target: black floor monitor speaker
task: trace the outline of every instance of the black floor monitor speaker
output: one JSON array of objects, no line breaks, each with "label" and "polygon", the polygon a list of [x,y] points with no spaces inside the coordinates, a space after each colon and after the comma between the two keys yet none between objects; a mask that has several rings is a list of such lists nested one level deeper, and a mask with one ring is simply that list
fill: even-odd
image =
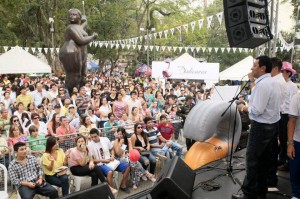
[{"label": "black floor monitor speaker", "polygon": [[184,163],[182,159],[177,156],[176,155],[173,159],[166,163],[150,193],[153,199],[190,199],[192,196],[193,188],[195,177],[195,173],[188,165]]},{"label": "black floor monitor speaker", "polygon": [[268,12],[268,8],[265,0],[223,0],[225,22],[228,39],[229,43],[231,47],[254,48],[268,41],[273,37],[271,33],[269,25]]},{"label": "black floor monitor speaker", "polygon": [[102,183],[99,185],[93,186],[87,189],[72,193],[61,198],[64,199],[91,199],[95,198],[104,199],[114,199],[114,197],[107,183]]}]

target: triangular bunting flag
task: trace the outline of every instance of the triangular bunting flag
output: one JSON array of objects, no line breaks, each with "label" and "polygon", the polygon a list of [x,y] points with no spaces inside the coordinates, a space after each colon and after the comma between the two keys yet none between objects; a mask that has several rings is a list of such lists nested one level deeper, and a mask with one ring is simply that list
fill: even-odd
[{"label": "triangular bunting flag", "polygon": [[50,48],[44,48],[46,55],[48,53],[49,49]]},{"label": "triangular bunting flag", "polygon": [[178,47],[173,47],[173,52],[177,52],[176,51]]},{"label": "triangular bunting flag", "polygon": [[41,53],[43,48],[38,48],[38,52]]},{"label": "triangular bunting flag", "polygon": [[151,41],[152,38],[152,34],[149,34],[149,38]]},{"label": "triangular bunting flag", "polygon": [[216,48],[214,48],[215,53],[217,53],[219,48],[214,47]]},{"label": "triangular bunting flag", "polygon": [[156,51],[159,51],[160,46],[155,46]]},{"label": "triangular bunting flag", "polygon": [[165,30],[164,33],[166,39],[168,35],[168,30]]},{"label": "triangular bunting flag", "polygon": [[167,47],[167,48],[170,53],[172,48],[173,47],[169,46]]},{"label": "triangular bunting flag", "polygon": [[141,50],[142,45],[138,45],[138,50]]},{"label": "triangular bunting flag", "polygon": [[189,48],[190,47],[184,47],[185,51],[188,52]]},{"label": "triangular bunting flag", "polygon": [[222,24],[223,12],[220,12],[216,14],[218,20],[220,25]]},{"label": "triangular bunting flag", "polygon": [[116,44],[111,43],[111,45],[110,43],[111,47],[110,45],[111,49],[113,49],[115,45]]},{"label": "triangular bunting flag", "polygon": [[199,29],[201,29],[202,28],[204,19],[199,19],[201,20],[198,20]]},{"label": "triangular bunting flag", "polygon": [[161,50],[164,51],[165,51],[166,46],[161,46]]},{"label": "triangular bunting flag", "polygon": [[159,37],[161,38],[163,33],[161,30],[159,33]]},{"label": "triangular bunting flag", "polygon": [[125,47],[125,44],[121,44],[122,49],[126,48]]},{"label": "triangular bunting flag", "polygon": [[133,47],[134,51],[135,50],[137,45],[135,44],[131,46]]},{"label": "triangular bunting flag", "polygon": [[103,43],[99,43],[99,44],[100,49],[103,45]]},{"label": "triangular bunting flag", "polygon": [[119,49],[120,44],[116,44],[116,49]]},{"label": "triangular bunting flag", "polygon": [[154,47],[155,46],[150,45],[152,46],[149,46],[150,51],[152,51]]},{"label": "triangular bunting flag", "polygon": [[194,21],[190,23],[192,30],[193,33],[194,31],[194,30],[196,22]]},{"label": "triangular bunting flag", "polygon": [[211,52],[212,50],[212,48],[208,48],[208,51]]},{"label": "triangular bunting flag", "polygon": [[107,48],[108,47],[108,43],[105,43],[105,47]]},{"label": "triangular bunting flag", "polygon": [[225,49],[226,48],[221,48],[221,52],[223,53]]},{"label": "triangular bunting flag", "polygon": [[179,49],[180,54],[181,53],[183,48],[184,47],[178,47]]},{"label": "triangular bunting flag", "polygon": [[173,37],[174,34],[174,30],[176,29],[172,28],[170,30]]},{"label": "triangular bunting flag", "polygon": [[195,49],[195,47],[190,47],[191,52],[193,52]]},{"label": "triangular bunting flag", "polygon": [[153,33],[154,38],[156,39],[157,37],[157,33],[155,33],[157,32]]},{"label": "triangular bunting flag", "polygon": [[131,46],[130,44],[127,44],[127,49],[129,50]]},{"label": "triangular bunting flag", "polygon": [[236,52],[237,48],[232,48],[234,54]]},{"label": "triangular bunting flag", "polygon": [[[50,48],[51,54],[54,52],[54,48]],[[26,48],[25,47],[25,49],[26,49]],[[28,52],[28,51],[27,50],[27,52]]]},{"label": "triangular bunting flag", "polygon": [[203,47],[201,48],[203,53],[207,50],[205,49],[207,48]]},{"label": "triangular bunting flag", "polygon": [[184,24],[183,26],[186,32],[187,34],[188,32],[188,24]]},{"label": "triangular bunting flag", "polygon": [[[8,46],[5,46],[3,47],[5,52],[7,52],[8,48]],[[28,53],[28,48],[27,51]],[[25,48],[25,50],[26,50],[26,49]]]},{"label": "triangular bunting flag", "polygon": [[198,53],[200,49],[200,47],[196,47],[196,52]]},{"label": "triangular bunting flag", "polygon": [[207,22],[207,26],[208,30],[211,26],[212,21],[213,17],[213,14],[212,16],[208,16],[207,19],[208,24]]},{"label": "triangular bunting flag", "polygon": [[231,49],[232,48],[226,48],[227,52],[229,53]]},{"label": "triangular bunting flag", "polygon": [[59,53],[60,49],[61,48],[56,48],[56,52]]},{"label": "triangular bunting flag", "polygon": [[241,53],[243,50],[243,48],[238,48],[239,52]]},{"label": "triangular bunting flag", "polygon": [[144,47],[145,51],[147,51],[148,47],[146,44]]},{"label": "triangular bunting flag", "polygon": [[90,48],[93,44],[93,42],[90,42],[89,44]]}]

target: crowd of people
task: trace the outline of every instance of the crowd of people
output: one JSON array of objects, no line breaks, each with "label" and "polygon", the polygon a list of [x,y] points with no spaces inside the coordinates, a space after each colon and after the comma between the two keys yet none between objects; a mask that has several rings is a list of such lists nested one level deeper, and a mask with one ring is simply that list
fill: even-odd
[{"label": "crowd of people", "polygon": [[[214,89],[206,88],[206,84],[194,81],[178,81],[168,80],[165,84],[149,77],[141,75],[136,77],[129,76],[124,73],[115,73],[110,76],[90,74],[86,77],[85,85],[78,89],[74,87],[71,93],[66,89],[63,78],[44,76],[40,78],[31,78],[25,75],[16,76],[12,79],[6,75],[2,75],[0,82],[2,95],[0,99],[0,130],[1,134],[0,143],[0,162],[7,165],[12,183],[17,186],[22,198],[32,198],[36,194],[46,195],[52,198],[57,198],[57,190],[50,185],[61,187],[63,196],[68,194],[70,184],[68,175],[71,173],[76,176],[91,176],[91,185],[97,185],[99,180],[108,184],[112,192],[123,191],[130,194],[129,181],[132,189],[137,189],[141,181],[149,180],[155,182],[156,165],[158,160],[163,161],[174,156],[181,156],[185,146],[188,151],[195,141],[187,138],[184,146],[180,145],[178,139],[185,120],[188,114],[195,105],[205,100],[209,100]],[[242,129],[250,132],[247,147],[247,160],[246,175],[242,188],[243,194],[234,194],[232,198],[265,198],[268,187],[276,187],[278,180],[276,174],[277,170],[290,170],[293,195],[299,198],[299,158],[296,154],[299,150],[299,92],[297,87],[290,79],[296,72],[288,62],[282,62],[277,58],[262,56],[256,59],[252,68],[252,72],[248,74],[250,82],[249,88],[242,91],[237,104],[242,120]],[[113,180],[115,171],[122,173],[123,177],[119,187],[115,187]],[[136,149],[140,155],[138,161],[131,161],[129,153]]]},{"label": "crowd of people", "polygon": [[[92,186],[98,184],[98,181],[107,182],[114,194],[119,190],[130,193],[127,181],[130,181],[133,189],[137,189],[141,180],[156,182],[155,176],[156,164],[159,159],[163,161],[174,156],[182,156],[183,146],[177,142],[182,126],[182,117],[183,121],[192,107],[201,100],[210,99],[210,90],[205,88],[206,83],[168,81],[165,85],[147,76],[131,77],[122,72],[109,77],[92,73],[86,77],[85,87],[73,88],[72,94],[66,89],[63,78],[45,76],[38,78],[31,78],[25,75],[10,77],[3,75],[0,80],[0,86],[2,95],[0,99],[0,130],[1,134],[0,143],[1,156],[0,162],[5,164],[8,168],[12,183],[17,186],[22,198],[31,198],[36,194],[47,195],[51,198],[57,197],[57,191],[47,184],[62,187],[62,195],[69,194],[69,184],[68,171],[77,176],[91,175],[92,180]],[[114,170],[123,173],[123,178],[119,187],[114,187],[113,180]],[[134,149],[140,153],[140,158],[138,162],[130,161],[129,152]]]}]

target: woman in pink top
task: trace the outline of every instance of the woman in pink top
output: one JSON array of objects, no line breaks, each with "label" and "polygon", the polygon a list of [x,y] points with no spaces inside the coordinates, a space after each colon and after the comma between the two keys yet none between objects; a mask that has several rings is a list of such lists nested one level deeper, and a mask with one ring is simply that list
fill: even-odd
[{"label": "woman in pink top", "polygon": [[18,142],[25,142],[26,140],[26,138],[21,135],[19,129],[20,128],[16,125],[12,125],[10,129],[8,141],[7,141],[9,149],[11,150],[9,151],[13,151],[13,146]]},{"label": "woman in pink top", "polygon": [[118,92],[117,95],[117,99],[113,104],[113,112],[116,118],[116,120],[120,120],[122,117],[123,113],[128,113],[128,108],[127,103],[122,100],[123,96],[122,94]]},{"label": "woman in pink top", "polygon": [[[99,179],[101,182],[105,182],[105,178],[101,170],[98,166],[94,164],[94,161],[92,155],[92,151],[86,144],[86,138],[82,136],[78,136],[75,141],[76,141],[76,147],[71,149],[70,151],[69,164],[70,170],[74,176],[83,176],[90,175],[92,179],[92,183],[91,186],[97,185]],[[117,190],[116,190],[111,187],[110,188],[113,194],[117,192]]]}]

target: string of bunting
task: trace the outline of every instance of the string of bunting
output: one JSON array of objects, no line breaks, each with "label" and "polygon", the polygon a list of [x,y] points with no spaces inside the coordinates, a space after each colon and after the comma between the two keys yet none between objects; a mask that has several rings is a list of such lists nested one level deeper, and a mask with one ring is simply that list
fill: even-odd
[{"label": "string of bunting", "polygon": [[[203,52],[215,53],[222,52],[220,53],[228,52],[226,53],[234,52],[232,53],[240,52],[238,53],[247,52],[252,53],[254,49],[242,48],[218,47],[194,47],[190,46],[186,47],[170,46],[156,46],[150,45],[149,48],[150,51],[159,51],[163,52],[166,51],[170,52],[174,52],[178,51],[179,53],[186,52],[192,52],[200,53],[198,52],[205,53]],[[141,50],[148,50],[148,46],[146,45],[138,45],[126,44],[119,45],[121,44],[116,44],[100,43],[100,47],[113,49],[114,48],[121,48],[124,50],[136,49]],[[54,53],[58,54],[60,49],[58,48],[53,48],[25,47],[20,47],[22,48],[26,51],[32,54],[44,53],[46,54],[50,53],[52,56]],[[278,51],[282,52],[285,50],[290,52],[291,48],[281,47],[276,47],[275,52],[279,52]],[[16,47],[8,46],[0,46],[0,50],[4,49],[5,53],[6,52],[11,49],[15,48]],[[261,46],[257,49],[259,50],[259,54],[264,54],[267,48]]]}]

